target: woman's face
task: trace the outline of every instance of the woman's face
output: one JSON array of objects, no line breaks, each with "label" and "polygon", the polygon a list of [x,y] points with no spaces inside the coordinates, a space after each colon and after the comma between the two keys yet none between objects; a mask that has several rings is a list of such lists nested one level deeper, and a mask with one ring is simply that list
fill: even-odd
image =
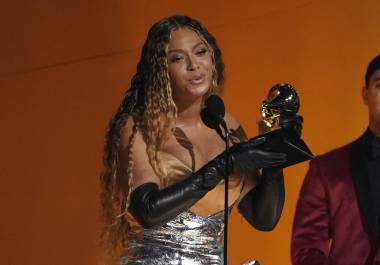
[{"label": "woman's face", "polygon": [[167,54],[168,70],[170,78],[173,98],[176,103],[182,103],[189,102],[202,97],[208,92],[211,83],[213,63],[209,48],[194,30],[186,28],[182,28],[173,32],[169,43],[168,44],[166,54]]}]

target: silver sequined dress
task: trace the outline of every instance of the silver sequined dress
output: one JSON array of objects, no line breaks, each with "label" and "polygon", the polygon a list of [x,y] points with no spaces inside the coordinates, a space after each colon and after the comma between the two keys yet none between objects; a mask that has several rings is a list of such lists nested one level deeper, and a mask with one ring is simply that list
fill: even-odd
[{"label": "silver sequined dress", "polygon": [[221,238],[223,233],[224,223],[224,213],[223,211],[204,217],[195,214],[189,211],[185,211],[161,227],[149,229],[144,229],[138,234],[131,234],[129,242],[128,254],[122,258],[121,265],[135,265],[139,264],[150,265],[217,265],[223,264],[223,249],[221,245]]}]

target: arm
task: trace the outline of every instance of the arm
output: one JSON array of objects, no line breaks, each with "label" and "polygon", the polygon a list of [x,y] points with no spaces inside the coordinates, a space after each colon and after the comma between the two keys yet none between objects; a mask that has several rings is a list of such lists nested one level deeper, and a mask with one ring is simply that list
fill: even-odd
[{"label": "arm", "polygon": [[294,220],[291,247],[292,261],[294,265],[326,265],[330,264],[328,260],[328,242],[330,238],[329,226],[328,205],[327,197],[325,188],[321,179],[320,167],[318,158],[312,161],[308,172],[305,177],[298,201]]},{"label": "arm", "polygon": [[262,231],[272,231],[280,219],[284,203],[285,196],[284,177],[281,169],[271,168],[267,168],[262,170],[262,176],[259,177],[257,185],[249,190],[243,197],[238,205],[239,211],[250,224],[255,228]]},{"label": "arm", "polygon": [[267,153],[255,148],[260,142],[245,142],[237,145],[213,159],[200,169],[184,180],[166,188],[159,190],[158,185],[150,182],[142,184],[133,191],[131,195],[131,202],[129,210],[140,223],[146,227],[150,227],[163,224],[189,208],[205,195],[209,191],[215,187],[224,177],[224,171],[226,164],[226,155],[228,154],[231,158],[228,164],[231,173],[239,173],[256,171],[260,168],[284,162],[284,156],[280,154]]},{"label": "arm", "polygon": [[[184,180],[167,187],[160,190],[158,183],[158,178],[154,173],[149,163],[145,150],[146,146],[139,132],[136,137],[136,141],[133,150],[133,157],[134,161],[133,174],[135,178],[134,183],[134,188],[131,197],[129,210],[139,223],[146,227],[151,227],[164,224],[185,210],[189,208],[200,199],[209,191],[215,187],[224,177],[224,170],[227,162],[231,174],[240,174],[246,172],[254,172],[260,168],[283,163],[285,159],[283,154],[277,154],[265,152],[261,150],[257,147],[263,140],[245,142],[235,145],[212,160],[196,172]],[[230,159],[226,162],[226,155],[229,155]]]},{"label": "arm", "polygon": [[[252,176],[246,176],[245,181],[245,187],[242,193],[242,198],[238,206],[239,211],[250,224],[255,228],[262,231],[272,231],[280,219],[284,204],[285,196],[284,176],[281,168],[266,168],[262,170],[262,175],[258,178],[257,183]],[[303,118],[301,116],[293,115],[285,117],[281,117],[280,121],[281,127],[292,130],[298,135],[301,135]]]}]

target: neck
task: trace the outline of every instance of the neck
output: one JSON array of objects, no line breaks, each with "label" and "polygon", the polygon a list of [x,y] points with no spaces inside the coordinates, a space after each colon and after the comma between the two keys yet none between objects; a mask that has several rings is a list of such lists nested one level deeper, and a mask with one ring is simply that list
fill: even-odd
[{"label": "neck", "polygon": [[178,111],[177,122],[176,122],[178,126],[189,125],[197,125],[201,123],[202,123],[200,115],[201,109],[203,105],[203,99],[201,98],[193,102],[186,104],[177,104]]},{"label": "neck", "polygon": [[371,124],[370,122],[369,127],[369,128],[374,135],[374,136],[379,137],[380,137],[380,125],[378,124],[373,124],[373,123]]},{"label": "neck", "polygon": [[369,116],[369,121],[368,126],[371,131],[376,137],[380,137],[380,121],[375,119],[376,118]]}]

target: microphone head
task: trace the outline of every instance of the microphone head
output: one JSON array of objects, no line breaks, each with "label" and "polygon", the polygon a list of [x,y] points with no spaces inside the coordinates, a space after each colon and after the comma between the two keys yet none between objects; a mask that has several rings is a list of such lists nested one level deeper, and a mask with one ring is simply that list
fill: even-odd
[{"label": "microphone head", "polygon": [[205,103],[205,107],[201,112],[201,118],[205,125],[210,128],[212,129],[216,129],[219,125],[225,114],[225,108],[224,104],[222,100],[219,96],[215,95],[210,95],[207,99]]}]

